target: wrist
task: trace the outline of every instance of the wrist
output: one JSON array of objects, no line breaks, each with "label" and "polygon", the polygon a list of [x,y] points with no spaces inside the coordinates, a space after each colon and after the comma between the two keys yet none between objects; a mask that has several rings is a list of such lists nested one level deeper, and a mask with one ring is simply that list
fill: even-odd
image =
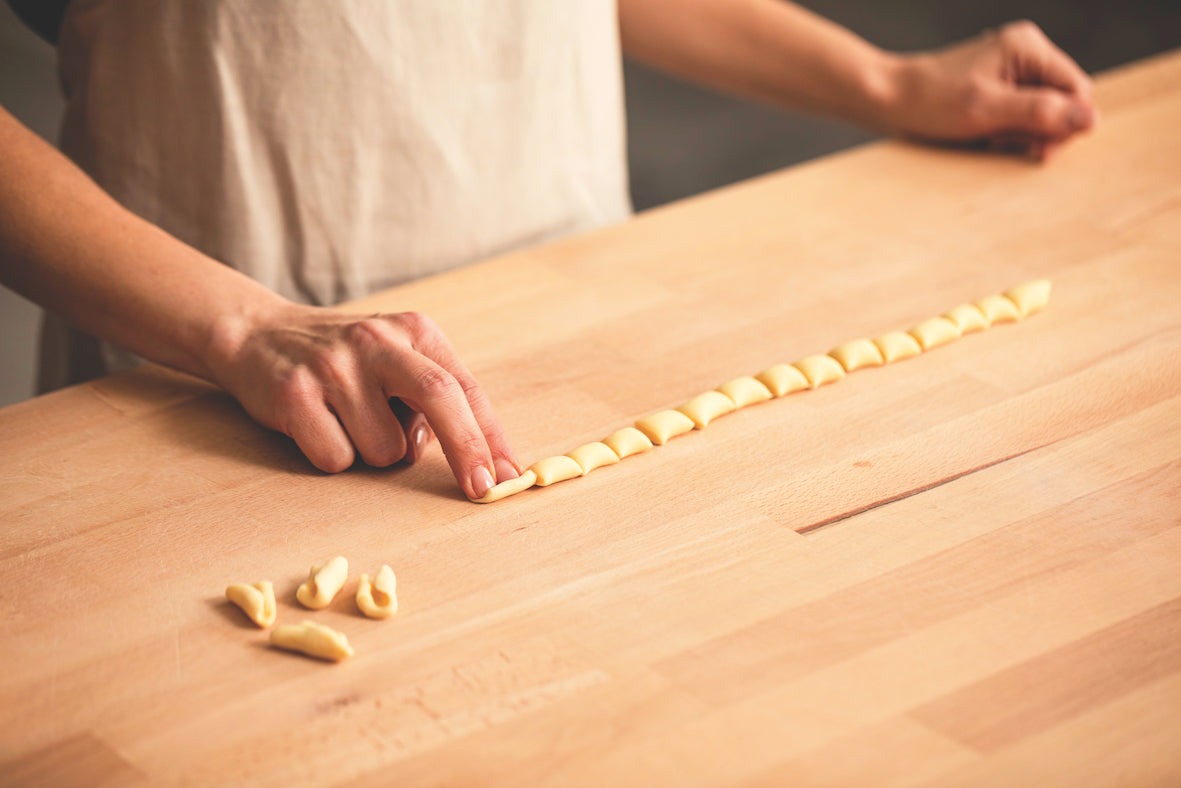
[{"label": "wrist", "polygon": [[209,325],[198,353],[200,362],[205,371],[204,377],[224,388],[228,388],[228,379],[239,362],[250,339],[267,326],[281,322],[283,313],[300,309],[298,305],[256,284],[257,290],[233,308],[224,310],[213,318]]}]

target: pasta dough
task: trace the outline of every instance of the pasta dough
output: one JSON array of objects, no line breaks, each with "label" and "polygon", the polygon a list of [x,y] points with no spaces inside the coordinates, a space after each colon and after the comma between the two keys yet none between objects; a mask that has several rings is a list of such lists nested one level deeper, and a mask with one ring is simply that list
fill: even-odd
[{"label": "pasta dough", "polygon": [[735,407],[739,409],[771,399],[773,395],[767,386],[752,376],[743,376],[732,380],[718,387],[717,391],[725,395],[734,403]]},{"label": "pasta dough", "polygon": [[248,617],[261,628],[266,628],[274,624],[276,617],[276,602],[272,584],[268,581],[262,581],[250,585],[244,584],[231,584],[225,591],[226,598],[245,612]]},{"label": "pasta dough", "polygon": [[367,574],[362,573],[359,578],[356,599],[357,608],[369,618],[382,619],[391,617],[398,609],[396,593],[396,578],[392,568],[383,564],[371,582]]},{"label": "pasta dough", "polygon": [[284,625],[275,627],[271,632],[270,642],[277,647],[328,661],[340,661],[352,656],[354,652],[345,635],[326,626],[307,620],[298,625]]},{"label": "pasta dough", "polygon": [[1017,306],[1019,317],[1024,318],[1037,312],[1044,308],[1048,302],[1051,291],[1051,281],[1044,279],[1024,283],[1004,292],[1004,296],[1013,302]]},{"label": "pasta dough", "polygon": [[518,477],[496,484],[483,497],[473,500],[478,503],[487,503],[494,502],[508,496],[527,489],[536,483],[536,474],[531,470],[527,470]]},{"label": "pasta dough", "polygon": [[909,332],[917,341],[924,351],[949,343],[961,337],[961,332],[955,323],[945,317],[933,317],[913,327]]},{"label": "pasta dough", "polygon": [[704,429],[714,418],[732,412],[736,409],[735,403],[727,396],[718,391],[714,390],[702,393],[675,409],[690,418],[697,429]]},{"label": "pasta dough", "polygon": [[817,354],[805,358],[792,364],[805,376],[810,388],[814,389],[826,384],[835,382],[845,377],[845,370],[837,360],[827,354]]},{"label": "pasta dough", "polygon": [[672,438],[692,431],[695,427],[694,422],[687,415],[675,410],[664,410],[639,420],[635,423],[635,427],[639,430],[655,445],[662,445]]},{"label": "pasta dough", "polygon": [[857,339],[839,346],[828,354],[838,361],[846,373],[868,366],[878,366],[884,363],[882,352],[874,343],[867,339]]},{"label": "pasta dough", "polygon": [[795,392],[809,388],[809,382],[800,370],[789,364],[777,364],[761,372],[755,376],[758,381],[764,384],[775,397],[782,397]]},{"label": "pasta dough", "polygon": [[621,459],[651,450],[654,446],[648,437],[634,427],[625,427],[613,433],[602,441]]},{"label": "pasta dough", "polygon": [[565,455],[573,459],[580,466],[582,476],[597,468],[617,463],[620,458],[609,446],[602,442],[592,442],[581,446]]},{"label": "pasta dough", "polygon": [[310,571],[308,580],[300,586],[297,592],[297,600],[309,609],[322,609],[328,606],[347,580],[348,562],[343,556],[337,556],[321,566],[313,566]]},{"label": "pasta dough", "polygon": [[536,486],[546,486],[583,475],[583,472],[577,461],[565,455],[559,455],[540,460],[528,469],[536,474]]},{"label": "pasta dough", "polygon": [[861,338],[837,346],[828,353],[808,356],[791,364],[776,364],[753,376],[742,376],[694,397],[675,409],[651,414],[597,442],[585,444],[564,455],[544,459],[534,464],[521,479],[498,485],[479,501],[499,500],[534,485],[543,486],[584,475],[594,469],[649,450],[693,429],[704,429],[713,419],[742,407],[838,381],[849,373],[864,367],[886,364],[913,357],[998,323],[1017,321],[1042,309],[1048,302],[1051,286],[1049,280],[1036,280],[972,303],[961,304],[939,316],[921,322],[908,331],[889,331],[872,340]]},{"label": "pasta dough", "polygon": [[923,349],[917,340],[908,333],[900,331],[893,331],[878,337],[873,341],[876,347],[881,351],[884,362],[887,364],[921,355]]}]

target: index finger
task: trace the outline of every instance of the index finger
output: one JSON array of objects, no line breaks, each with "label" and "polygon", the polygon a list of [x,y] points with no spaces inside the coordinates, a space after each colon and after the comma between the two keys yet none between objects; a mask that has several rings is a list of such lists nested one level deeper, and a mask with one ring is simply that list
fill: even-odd
[{"label": "index finger", "polygon": [[422,412],[436,435],[457,482],[470,499],[481,498],[495,483],[494,464],[488,442],[471,409],[462,386],[448,370],[412,348],[405,347],[391,351],[395,354],[388,364],[382,364],[383,385],[387,395],[400,397]]}]

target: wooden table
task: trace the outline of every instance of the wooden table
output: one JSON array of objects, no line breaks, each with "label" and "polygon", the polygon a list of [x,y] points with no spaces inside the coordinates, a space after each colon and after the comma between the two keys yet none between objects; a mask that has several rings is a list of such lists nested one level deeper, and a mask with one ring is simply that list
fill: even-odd
[{"label": "wooden table", "polygon": [[[1045,166],[994,155],[885,142],[642,215],[625,225],[382,293],[356,309],[419,310],[436,317],[491,395],[525,462],[568,450],[733,377],[913,322],[1031,278],[1051,277],[1055,295],[1044,314],[966,338],[913,360],[854,374],[837,384],[750,407],[643,456],[486,507],[461,499],[438,450],[413,468],[317,474],[286,439],[254,426],[224,393],[152,367],[0,410],[0,782],[537,785],[1143,785],[1181,782],[1181,133],[1181,53],[1104,75],[1098,88],[1103,124]],[[276,583],[281,623],[311,618],[346,632],[358,655],[336,666],[278,652],[222,598],[226,584],[266,579]],[[390,563],[398,573],[401,611],[387,623],[360,618],[347,590],[329,610],[307,615],[292,598],[310,564],[343,553],[355,574]]]}]

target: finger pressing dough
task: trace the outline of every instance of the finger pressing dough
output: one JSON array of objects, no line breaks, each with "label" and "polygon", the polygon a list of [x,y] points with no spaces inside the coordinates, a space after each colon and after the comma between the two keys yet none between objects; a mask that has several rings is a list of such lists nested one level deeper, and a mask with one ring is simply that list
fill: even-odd
[{"label": "finger pressing dough", "polygon": [[908,332],[916,339],[924,351],[949,343],[961,337],[961,332],[954,322],[944,317],[934,317],[919,323]]},{"label": "finger pressing dough", "polygon": [[978,307],[973,304],[965,303],[957,306],[947,312],[942,316],[956,325],[962,335],[982,331],[988,328],[989,324],[987,319]]},{"label": "finger pressing dough", "polygon": [[826,384],[838,381],[845,376],[845,370],[837,360],[826,354],[816,354],[797,361],[793,365],[805,376],[810,388],[814,389]]},{"label": "finger pressing dough", "polygon": [[762,371],[755,376],[756,380],[764,384],[775,397],[781,397],[791,393],[809,388],[809,382],[800,370],[789,364],[777,364]]},{"label": "finger pressing dough", "polygon": [[752,376],[743,376],[734,379],[718,387],[717,391],[727,396],[734,404],[736,408],[742,408],[771,399],[773,395],[767,386]]},{"label": "finger pressing dough", "polygon": [[580,466],[582,476],[597,468],[617,463],[620,458],[609,446],[602,442],[592,442],[579,447],[566,454]]},{"label": "finger pressing dough", "polygon": [[227,599],[244,611],[249,618],[260,627],[266,628],[274,624],[276,617],[276,602],[272,584],[268,581],[261,581],[250,585],[244,584],[233,584],[227,587],[225,594]]},{"label": "finger pressing dough", "polygon": [[923,351],[922,347],[916,339],[908,333],[900,331],[893,331],[882,335],[873,340],[874,344],[881,352],[885,363],[891,363],[920,355]]},{"label": "finger pressing dough", "polygon": [[639,430],[655,445],[662,445],[672,438],[694,430],[695,423],[687,415],[675,410],[664,410],[641,419],[635,423],[635,427]]},{"label": "finger pressing dough", "polygon": [[634,427],[625,427],[613,433],[602,442],[613,450],[620,459],[651,450],[654,446],[648,437]]},{"label": "finger pressing dough", "polygon": [[504,481],[494,486],[482,497],[473,501],[479,503],[487,503],[494,502],[527,489],[535,484],[537,477],[533,470],[527,470],[516,478]]},{"label": "finger pressing dough", "polygon": [[583,472],[577,461],[566,455],[558,455],[538,461],[529,468],[536,474],[536,486],[547,486],[551,484],[581,476]]},{"label": "finger pressing dough", "polygon": [[275,627],[271,632],[270,642],[277,647],[328,661],[339,661],[352,656],[354,652],[345,635],[326,626],[310,621],[305,621],[298,625],[284,625]]},{"label": "finger pressing dough", "polygon": [[396,578],[392,569],[387,565],[382,565],[372,582],[367,574],[362,573],[359,578],[356,599],[357,608],[369,618],[382,619],[391,617],[397,610],[398,606],[396,594]]},{"label": "finger pressing dough", "polygon": [[1051,291],[1051,282],[1046,279],[1040,279],[1022,284],[1004,292],[1004,296],[1010,300],[1016,305],[1020,317],[1024,318],[1037,312],[1044,308],[1048,302]]},{"label": "finger pressing dough", "polygon": [[1017,306],[1014,302],[1002,295],[997,294],[984,297],[974,303],[979,308],[991,326],[999,323],[1014,322],[1020,319],[1020,314]]},{"label": "finger pressing dough", "polygon": [[884,361],[882,353],[872,341],[862,338],[845,343],[833,349],[828,354],[839,362],[846,373],[851,372],[863,367],[883,365]]},{"label": "finger pressing dough", "polygon": [[728,396],[717,391],[708,391],[700,394],[675,409],[690,418],[697,429],[704,429],[714,418],[732,412],[736,409],[735,403]]},{"label": "finger pressing dough", "polygon": [[337,556],[321,566],[313,566],[310,571],[308,580],[300,586],[297,592],[297,600],[309,609],[321,609],[328,606],[347,580],[348,562],[343,556]]}]

